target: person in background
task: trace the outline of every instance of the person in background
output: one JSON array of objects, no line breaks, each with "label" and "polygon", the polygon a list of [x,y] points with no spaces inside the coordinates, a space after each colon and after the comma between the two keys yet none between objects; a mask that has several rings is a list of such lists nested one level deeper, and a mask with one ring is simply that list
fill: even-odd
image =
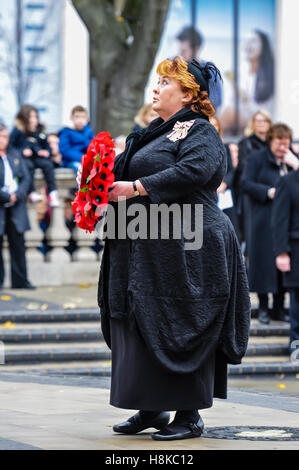
[{"label": "person in background", "polygon": [[152,104],[150,103],[151,104],[146,104],[139,110],[138,114],[134,117],[135,126],[133,127],[133,131],[135,131],[143,129],[147,127],[150,123],[151,122],[158,117],[158,115],[152,108]]},{"label": "person in background", "polygon": [[[222,182],[217,190],[218,199],[220,196],[220,194],[229,196],[229,200],[226,204],[227,207],[224,206],[222,210],[230,219],[233,225],[239,239],[239,232],[237,216],[235,206],[234,187],[233,189],[234,182],[235,168],[233,164],[230,147],[231,145],[223,142],[225,147],[226,151],[227,159],[227,172],[224,177]],[[219,121],[217,117],[213,116],[214,117],[210,117],[210,122],[216,129],[219,133],[223,141],[223,135],[222,129]]]},{"label": "person in background", "polygon": [[299,351],[299,170],[290,173],[282,178],[277,186],[273,202],[272,221],[273,243],[276,260],[276,266],[282,273],[284,287],[290,291],[290,333],[289,350],[291,357]]},{"label": "person in background", "polygon": [[[175,37],[178,41],[178,55],[182,57],[185,60],[190,61],[195,58],[203,66],[207,63],[203,59],[199,57],[201,48],[203,43],[203,35],[192,26],[188,26],[183,28],[179,34]],[[215,109],[216,110],[221,107],[222,101],[222,85],[221,81],[217,75],[212,77],[209,81],[210,91],[210,99],[212,102]]]},{"label": "person in background", "polygon": [[248,273],[250,290],[258,294],[259,302],[259,309],[258,318],[260,322],[266,324],[270,322],[268,311],[268,293],[273,293],[273,309],[271,315],[272,319],[284,321],[288,320],[283,310],[285,289],[283,288],[281,272],[276,267],[272,236],[271,220],[273,201],[276,191],[275,187],[279,183],[280,177],[299,166],[299,160],[293,155],[288,154],[292,137],[292,131],[287,125],[279,123],[272,126],[267,135],[268,146],[264,149],[254,153],[248,158],[242,181],[243,190],[250,196],[252,209],[248,251],[249,263]]},{"label": "person in background", "polygon": [[29,189],[29,200],[34,203],[42,200],[42,196],[36,192],[34,185],[34,173],[36,168],[40,168],[43,172],[49,195],[49,202],[51,207],[57,207],[59,203],[58,195],[55,178],[54,167],[51,158],[51,150],[44,132],[44,127],[39,121],[38,109],[30,105],[22,105],[16,117],[15,124],[10,136],[10,145],[19,150],[24,158],[31,177],[31,183]]},{"label": "person in background", "polygon": [[30,229],[26,206],[26,198],[31,182],[29,172],[23,159],[16,150],[9,146],[9,133],[3,122],[0,126],[0,287],[3,287],[5,273],[2,253],[3,235],[7,235],[9,245],[11,268],[11,288],[33,289],[34,287],[28,280],[27,276],[26,257],[25,249],[24,232]]},{"label": "person in background", "polygon": [[73,108],[71,112],[71,120],[73,124],[73,127],[65,127],[59,131],[59,150],[62,155],[62,166],[73,169],[76,173],[81,164],[81,158],[86,152],[89,144],[94,137],[94,133],[89,124],[89,118],[87,110],[79,105]]},{"label": "person in background", "polygon": [[266,140],[266,137],[272,123],[270,115],[265,111],[259,109],[251,118],[245,130],[245,137],[239,143],[238,165],[236,169],[234,184],[238,219],[240,230],[241,241],[243,241],[244,253],[247,257],[248,252],[250,228],[251,222],[251,201],[250,196],[241,190],[241,180],[248,157],[254,152],[267,148],[268,144]]},{"label": "person in background", "polygon": [[123,152],[125,150],[126,142],[126,136],[124,135],[118,135],[114,140],[115,146],[115,150],[116,156]]},{"label": "person in background", "polygon": [[59,137],[57,133],[49,133],[47,136],[47,140],[51,150],[51,159],[53,163],[55,168],[57,168],[61,167],[62,161],[62,156],[59,149]]}]

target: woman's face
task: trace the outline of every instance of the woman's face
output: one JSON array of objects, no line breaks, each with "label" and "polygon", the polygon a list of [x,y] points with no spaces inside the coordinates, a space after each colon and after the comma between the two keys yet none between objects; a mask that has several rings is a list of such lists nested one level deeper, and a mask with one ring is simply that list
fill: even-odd
[{"label": "woman's face", "polygon": [[37,113],[34,111],[30,111],[28,123],[29,125],[29,130],[33,132],[36,130],[39,122]]},{"label": "woman's face", "polygon": [[278,161],[282,161],[284,157],[288,152],[290,147],[291,142],[289,138],[273,138],[270,143],[270,148],[272,152],[275,156]]},{"label": "woman's face", "polygon": [[261,39],[259,35],[255,33],[253,33],[248,39],[245,46],[245,51],[247,59],[250,60],[258,59],[260,57],[262,50],[262,43]]},{"label": "woman's face", "polygon": [[253,128],[255,133],[258,134],[265,134],[269,131],[271,123],[270,122],[268,118],[262,114],[258,113],[255,117],[253,121]]},{"label": "woman's face", "polygon": [[159,114],[160,117],[165,120],[169,119],[169,118],[181,109],[187,104],[190,98],[189,94],[182,91],[180,83],[175,79],[164,76],[159,76],[157,84],[153,91],[153,104],[152,109]]}]

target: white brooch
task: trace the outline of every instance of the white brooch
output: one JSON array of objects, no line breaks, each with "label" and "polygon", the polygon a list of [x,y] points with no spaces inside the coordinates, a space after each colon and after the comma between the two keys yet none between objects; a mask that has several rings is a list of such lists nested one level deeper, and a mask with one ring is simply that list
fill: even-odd
[{"label": "white brooch", "polygon": [[167,138],[172,141],[175,142],[178,140],[183,139],[187,136],[188,131],[191,127],[194,124],[195,120],[190,120],[192,121],[179,122],[178,120],[175,124],[172,131],[168,136],[167,134]]}]

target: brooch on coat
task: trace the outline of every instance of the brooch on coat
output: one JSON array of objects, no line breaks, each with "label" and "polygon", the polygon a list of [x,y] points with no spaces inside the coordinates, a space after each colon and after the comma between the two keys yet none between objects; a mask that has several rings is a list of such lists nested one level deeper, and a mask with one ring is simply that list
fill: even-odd
[{"label": "brooch on coat", "polygon": [[191,127],[194,124],[195,120],[190,120],[192,121],[179,122],[178,120],[175,124],[172,131],[168,136],[167,134],[167,138],[172,141],[175,142],[178,140],[184,139],[187,135],[188,131]]}]

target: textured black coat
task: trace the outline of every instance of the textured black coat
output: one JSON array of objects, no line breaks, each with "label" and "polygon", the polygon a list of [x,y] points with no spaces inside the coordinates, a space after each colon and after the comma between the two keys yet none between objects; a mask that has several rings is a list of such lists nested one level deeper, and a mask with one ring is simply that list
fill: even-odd
[{"label": "textured black coat", "polygon": [[291,260],[291,271],[283,274],[283,283],[286,288],[295,287],[299,287],[299,170],[295,171],[281,178],[276,190],[275,198],[273,202],[272,223],[273,238],[274,252],[276,256],[282,253],[289,253]]},{"label": "textured black coat", "polygon": [[[10,147],[7,151],[7,158],[10,164],[14,176],[18,181],[18,189],[16,193],[17,201],[10,209],[11,216],[17,231],[20,233],[30,229],[29,221],[27,213],[26,202],[26,197],[31,179],[24,161],[20,154]],[[0,235],[4,234],[6,208],[4,204],[10,201],[10,194],[0,189]],[[2,159],[0,156],[0,188],[4,187],[4,164]]]},{"label": "textured black coat", "polygon": [[[247,349],[250,315],[250,302],[246,271],[235,232],[228,217],[218,208],[216,190],[226,173],[226,160],[225,149],[217,132],[209,122],[198,117],[189,130],[187,136],[174,142],[169,139],[169,131],[147,144],[134,154],[129,165],[128,180],[139,179],[148,192],[147,196],[128,199],[127,207],[137,202],[144,205],[148,212],[151,205],[158,204],[190,204],[193,229],[195,204],[203,204],[203,247],[196,250],[185,250],[183,232],[180,239],[126,239],[120,240],[106,239],[103,255],[98,291],[103,333],[107,343],[110,348],[109,316],[118,318],[129,317],[132,325],[136,324],[150,352],[169,372],[188,373],[196,371],[214,349],[219,348],[227,357],[227,362],[239,364]],[[162,233],[160,224],[157,232]]]},{"label": "textured black coat", "polygon": [[250,289],[252,292],[263,293],[276,293],[278,289],[278,273],[276,268],[271,224],[271,220],[273,200],[268,197],[268,190],[277,185],[280,179],[280,168],[276,161],[275,157],[268,146],[266,149],[251,155],[248,159],[244,172],[242,182],[243,189],[251,197],[251,232],[249,238],[248,254],[249,258],[249,270],[248,274]]}]

